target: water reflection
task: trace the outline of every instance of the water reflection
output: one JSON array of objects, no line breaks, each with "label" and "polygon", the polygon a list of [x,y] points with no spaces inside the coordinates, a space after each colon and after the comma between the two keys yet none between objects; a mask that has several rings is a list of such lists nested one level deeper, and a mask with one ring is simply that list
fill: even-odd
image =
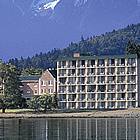
[{"label": "water reflection", "polygon": [[136,118],[132,119],[1,119],[0,122],[0,140],[137,140],[140,136],[139,130],[140,124],[140,119],[134,119]]}]

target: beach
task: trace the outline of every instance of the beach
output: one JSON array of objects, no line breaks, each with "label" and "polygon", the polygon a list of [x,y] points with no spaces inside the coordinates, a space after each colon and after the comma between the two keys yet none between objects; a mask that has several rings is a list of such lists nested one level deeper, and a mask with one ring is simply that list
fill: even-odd
[{"label": "beach", "polygon": [[23,111],[16,113],[0,113],[0,118],[139,118],[140,116],[140,108],[130,108],[132,109],[113,110],[115,109],[109,110],[85,110],[72,110],[50,111],[45,112],[47,113],[37,112],[21,112]]}]

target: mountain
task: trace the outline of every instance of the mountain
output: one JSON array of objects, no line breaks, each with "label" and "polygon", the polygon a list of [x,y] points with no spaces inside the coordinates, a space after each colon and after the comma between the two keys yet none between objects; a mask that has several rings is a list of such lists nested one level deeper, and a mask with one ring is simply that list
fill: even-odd
[{"label": "mountain", "polygon": [[67,47],[70,42],[78,42],[81,36],[88,37],[95,35],[100,35],[113,30],[113,29],[117,30],[133,23],[140,23],[140,2],[137,0],[27,0],[23,1],[17,0],[1,0],[0,2],[1,6],[0,11],[0,19],[2,19],[0,23],[0,38],[1,56],[0,58],[6,61],[10,58],[17,57],[18,59],[22,56],[25,57],[32,56],[37,53],[42,52],[46,52],[50,51],[54,48],[61,49]]},{"label": "mountain", "polygon": [[26,59],[21,58],[20,60],[16,59],[10,59],[9,62],[10,63],[15,66],[22,71],[23,70],[27,68],[31,68],[32,67],[37,68],[41,68],[45,70],[45,69],[50,68],[56,68],[56,59],[60,57],[72,57],[75,52],[86,53],[88,53],[92,55],[111,55],[124,54],[126,49],[126,46],[129,39],[131,42],[135,42],[136,44],[140,44],[140,24],[135,24],[137,25],[132,24],[131,26],[127,26],[126,28],[117,30],[118,31],[113,30],[112,32],[109,32],[100,36],[95,36],[85,39],[82,36],[80,42],[76,43],[71,42],[71,44],[66,48],[61,50],[59,49],[52,49],[54,50],[47,52],[49,53],[43,53],[37,54],[31,58],[29,57]]}]

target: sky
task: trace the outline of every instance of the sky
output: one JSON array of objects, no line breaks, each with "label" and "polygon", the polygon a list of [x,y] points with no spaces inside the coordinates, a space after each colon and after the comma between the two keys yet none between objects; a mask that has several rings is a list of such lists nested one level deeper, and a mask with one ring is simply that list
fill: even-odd
[{"label": "sky", "polygon": [[[1,6],[0,11],[0,43],[1,53],[0,57],[3,61],[7,61],[12,58],[16,58],[20,59],[22,55],[24,58],[31,57],[37,53],[41,52],[46,53],[54,48],[61,49],[67,47],[72,42],[76,42],[80,41],[82,34],[85,37],[89,37],[93,35],[98,35],[114,29],[112,28],[125,27],[128,23],[132,23],[133,19],[132,17],[137,20],[134,22],[137,23],[139,19],[139,15],[137,7],[130,2],[136,0],[128,0],[131,4],[126,7],[120,6],[121,9],[115,11],[116,16],[112,15],[108,16],[111,12],[106,10],[106,2],[104,7],[102,8],[99,1],[103,0],[96,1],[98,5],[93,8],[92,4],[94,4],[94,0],[88,0],[87,3],[89,2],[89,5],[84,3],[84,6],[80,5],[75,8],[72,0],[64,0],[60,2],[57,0],[57,7],[53,9],[56,11],[51,10],[46,8],[46,11],[39,12],[39,16],[36,17],[36,11],[33,11],[31,5],[34,0],[28,0],[24,1],[16,0],[1,0],[0,3]],[[117,26],[117,20],[124,19],[123,12],[126,17],[130,14],[136,13],[137,14],[131,16],[127,19],[120,23],[121,26]],[[118,14],[118,11],[127,8],[120,14]],[[107,3],[109,9],[110,7],[111,3]],[[122,0],[118,0],[119,1],[122,3]],[[103,19],[107,16],[106,20]],[[103,10],[100,10],[100,6]],[[92,11],[96,13],[94,15]],[[136,9],[136,12],[135,11],[132,9]],[[132,8],[128,6],[133,6]],[[103,14],[106,12],[106,15]]]}]

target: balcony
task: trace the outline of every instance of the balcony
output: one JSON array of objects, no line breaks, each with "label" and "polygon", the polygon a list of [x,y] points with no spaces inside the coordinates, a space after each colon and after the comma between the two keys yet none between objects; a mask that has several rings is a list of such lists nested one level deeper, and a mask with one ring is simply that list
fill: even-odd
[{"label": "balcony", "polygon": [[121,75],[125,75],[125,74],[124,70],[123,72],[119,72],[116,74]]},{"label": "balcony", "polygon": [[87,100],[84,98],[79,98],[78,101],[82,101],[83,102]]},{"label": "balcony", "polygon": [[108,72],[107,75],[114,75],[116,73],[114,72]]},{"label": "balcony", "polygon": [[88,98],[88,101],[94,101],[96,99],[94,98]]},{"label": "balcony", "polygon": [[133,80],[128,80],[127,83],[135,83],[137,81]]},{"label": "balcony", "polygon": [[85,81],[78,81],[77,84],[85,84]]},{"label": "balcony", "polygon": [[78,65],[78,67],[83,68],[85,68],[85,65]]},{"label": "balcony", "polygon": [[66,94],[65,93],[67,92],[64,90],[60,90],[57,92],[62,93]]},{"label": "balcony", "polygon": [[108,81],[109,84],[115,84],[115,81]]},{"label": "balcony", "polygon": [[66,65],[60,65],[59,68],[66,68]]},{"label": "balcony", "polygon": [[117,92],[125,92],[125,89],[118,89]]},{"label": "balcony", "polygon": [[91,65],[93,64],[88,64],[87,67],[95,67],[95,64]]},{"label": "balcony", "polygon": [[107,92],[115,92],[115,89],[108,89]]},{"label": "balcony", "polygon": [[76,99],[74,98],[69,98],[68,101],[76,101]]},{"label": "balcony", "polygon": [[135,75],[137,73],[134,71],[130,71],[126,73],[130,75]]},{"label": "balcony", "polygon": [[104,67],[106,65],[104,64],[98,64],[98,67]]},{"label": "balcony", "polygon": [[68,93],[75,93],[77,91],[75,90],[69,90]]},{"label": "balcony", "polygon": [[119,81],[116,82],[119,83],[125,83],[125,79],[123,82],[123,80],[119,80]]},{"label": "balcony", "polygon": [[117,100],[125,100],[125,98],[119,97],[118,96]]},{"label": "balcony", "polygon": [[70,85],[75,84],[75,82],[68,82],[66,83]]},{"label": "balcony", "polygon": [[62,76],[67,76],[67,74],[65,73],[62,74],[62,73],[59,74],[60,78]]},{"label": "balcony", "polygon": [[78,76],[85,76],[85,73],[78,73]]},{"label": "balcony", "polygon": [[63,99],[63,98],[58,101],[66,101],[66,99]]},{"label": "balcony", "polygon": [[73,73],[69,73],[68,75],[71,76],[75,76],[77,74]]},{"label": "balcony", "polygon": [[131,88],[127,89],[127,91],[132,91],[130,92],[134,91],[133,92],[137,90],[135,89],[129,89]]},{"label": "balcony", "polygon": [[110,67],[115,66],[115,63],[111,63],[113,64],[108,64],[106,65]]},{"label": "balcony", "polygon": [[58,84],[62,86],[66,85],[66,83],[59,82],[61,83]]},{"label": "balcony", "polygon": [[129,97],[126,99],[131,101],[132,100],[136,100],[136,97]]},{"label": "balcony", "polygon": [[105,72],[98,72],[97,75],[105,75]]},{"label": "balcony", "polygon": [[75,68],[77,66],[75,65],[70,65],[69,68]]},{"label": "balcony", "polygon": [[125,66],[125,64],[123,63],[118,63],[117,67],[118,66]]},{"label": "balcony", "polygon": [[91,89],[87,90],[87,92],[95,92],[97,90],[95,89]]},{"label": "balcony", "polygon": [[108,100],[112,100],[111,101],[116,99],[114,98],[116,97],[108,97]]},{"label": "balcony", "polygon": [[85,90],[78,90],[78,92],[83,93],[85,93]]},{"label": "balcony", "polygon": [[89,76],[95,75],[94,71],[93,73],[89,73],[86,75],[91,75]]},{"label": "balcony", "polygon": [[98,84],[105,84],[105,81],[98,81]]},{"label": "balcony", "polygon": [[91,84],[96,84],[96,81],[87,81],[86,83],[90,85]]}]

